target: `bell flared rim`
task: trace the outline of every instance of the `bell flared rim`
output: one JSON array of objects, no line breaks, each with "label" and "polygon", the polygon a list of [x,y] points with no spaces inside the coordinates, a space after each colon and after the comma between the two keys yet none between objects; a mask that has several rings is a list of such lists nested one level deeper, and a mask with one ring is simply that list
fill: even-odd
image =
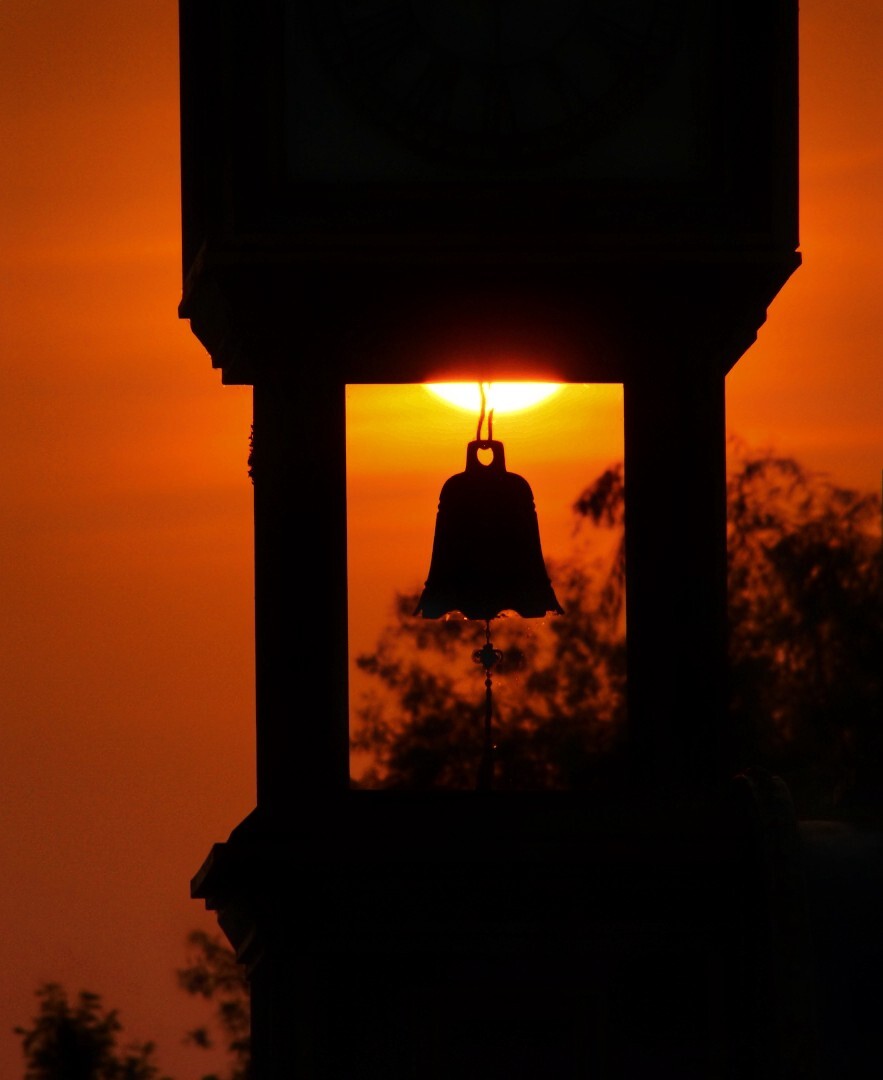
[{"label": "bell flared rim", "polygon": [[477,590],[465,592],[437,589],[428,582],[413,613],[427,619],[437,619],[458,614],[468,620],[486,621],[512,614],[522,618],[544,618],[549,615],[563,615],[564,611],[551,587],[541,592],[520,590],[513,593],[494,593]]}]

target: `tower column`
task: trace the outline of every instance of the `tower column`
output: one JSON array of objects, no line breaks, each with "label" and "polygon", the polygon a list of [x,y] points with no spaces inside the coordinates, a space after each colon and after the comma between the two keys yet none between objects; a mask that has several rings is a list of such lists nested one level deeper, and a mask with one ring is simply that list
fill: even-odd
[{"label": "tower column", "polygon": [[624,386],[626,587],[629,740],[639,781],[652,787],[687,793],[721,780],[728,771],[725,675],[727,659],[726,450],[724,369],[708,363],[693,367],[670,365],[654,374],[647,365],[639,377],[628,378]]},{"label": "tower column", "polygon": [[348,785],[348,691],[345,387],[318,364],[300,364],[295,378],[268,371],[255,380],[252,468],[255,492],[255,585],[258,808],[280,823],[305,804],[315,809],[317,799],[339,798]]}]

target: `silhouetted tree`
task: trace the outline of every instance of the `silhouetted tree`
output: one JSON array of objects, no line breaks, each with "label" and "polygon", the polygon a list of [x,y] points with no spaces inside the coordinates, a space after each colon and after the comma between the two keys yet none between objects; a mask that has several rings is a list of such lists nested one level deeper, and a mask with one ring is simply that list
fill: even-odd
[{"label": "silhouetted tree", "polygon": [[38,990],[39,1010],[30,1027],[17,1027],[13,1030],[21,1037],[25,1063],[24,1080],[159,1080],[160,1071],[154,1060],[154,1045],[148,1042],[120,1047],[117,1042],[122,1029],[116,1010],[105,1010],[99,995],[82,991],[74,1003],[69,1002],[65,991],[59,984],[47,983]]},{"label": "silhouetted tree", "polygon": [[729,482],[729,575],[731,702],[734,717],[764,763],[787,777],[797,802],[827,812],[837,801],[870,804],[883,793],[883,598],[880,497],[836,486],[824,477],[810,473],[791,458],[751,452],[735,441],[730,452],[736,464]]},{"label": "silhouetted tree", "polygon": [[[100,996],[83,990],[72,1005],[65,990],[58,983],[47,983],[38,989],[39,1011],[31,1026],[12,1029],[20,1036],[25,1060],[24,1080],[169,1080],[154,1061],[155,1047],[152,1042],[118,1045],[122,1027],[116,1010],[105,1010]],[[248,1080],[250,1063],[250,1013],[247,979],[232,950],[217,937],[195,929],[186,938],[190,949],[187,965],[176,972],[180,987],[192,995],[203,997],[214,1006],[214,1019],[221,1032],[224,1047],[232,1062],[224,1078],[213,1073],[202,1080]],[[215,1045],[207,1028],[202,1026],[188,1033],[184,1041],[207,1049]]]},{"label": "silhouetted tree", "polygon": [[[883,787],[883,726],[880,498],[837,487],[789,458],[752,450],[731,439],[728,493],[732,720],[745,737],[745,761],[777,769],[828,809],[838,789],[863,795]],[[566,615],[548,620],[494,620],[490,629],[505,658],[494,676],[499,787],[573,788],[597,783],[617,759],[625,706],[623,468],[619,464],[603,472],[575,501],[574,553],[551,572]],[[417,594],[397,596],[395,622],[381,633],[376,649],[356,661],[376,682],[359,707],[352,747],[371,761],[363,785],[421,788],[472,788],[480,751],[484,670],[471,663],[471,652],[483,642],[483,624],[461,620],[431,621],[413,617]],[[677,502],[673,502],[671,528],[677,528]]]},{"label": "silhouetted tree", "polygon": [[[233,951],[217,937],[200,930],[194,930],[188,936],[187,941],[191,951],[186,966],[177,971],[179,985],[189,994],[202,997],[213,1004],[215,1021],[221,1032],[224,1046],[231,1060],[231,1068],[224,1079],[216,1075],[206,1076],[202,1080],[248,1080],[250,1064],[250,1002],[245,974]],[[187,1040],[198,1047],[209,1048],[215,1044],[207,1027],[202,1026],[188,1033]]]}]

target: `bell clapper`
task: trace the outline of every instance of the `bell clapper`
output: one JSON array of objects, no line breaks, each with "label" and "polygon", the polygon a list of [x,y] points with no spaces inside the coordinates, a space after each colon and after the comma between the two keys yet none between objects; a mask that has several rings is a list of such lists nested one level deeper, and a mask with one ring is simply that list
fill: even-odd
[{"label": "bell clapper", "polygon": [[482,664],[485,670],[485,707],[483,752],[478,774],[477,791],[492,791],[494,764],[494,748],[492,726],[492,678],[491,673],[493,666],[502,660],[502,651],[494,648],[490,640],[490,621],[486,620],[485,645],[480,649],[474,651],[472,656],[473,662]]}]

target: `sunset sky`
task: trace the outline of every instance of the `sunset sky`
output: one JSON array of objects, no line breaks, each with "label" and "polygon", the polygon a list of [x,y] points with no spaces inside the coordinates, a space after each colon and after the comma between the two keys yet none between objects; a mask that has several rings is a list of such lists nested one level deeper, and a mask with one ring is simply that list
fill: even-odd
[{"label": "sunset sky", "polygon": [[[49,979],[103,994],[134,1037],[157,1039],[161,1064],[179,1080],[193,1080],[209,1062],[180,1046],[181,1035],[203,1015],[174,985],[188,929],[215,924],[189,896],[189,880],[210,848],[251,810],[254,798],[251,493],[247,472],[250,390],[222,386],[205,352],[176,313],[180,290],[177,16],[175,0],[1,0],[0,5],[0,437],[2,444],[0,755],[0,1077],[20,1076],[20,1049],[11,1028],[32,1018],[36,986]],[[801,37],[802,247],[804,263],[772,306],[758,341],[728,378],[729,427],[755,445],[772,446],[845,484],[879,491],[883,464],[883,281],[878,252],[883,235],[883,9],[878,0],[803,0]],[[352,651],[368,648],[389,613],[393,590],[417,588],[427,569],[437,495],[444,478],[460,469],[476,422],[417,387],[396,395],[383,388],[354,389],[350,394]],[[494,434],[506,443],[508,468],[526,476],[535,492],[546,555],[566,553],[574,497],[621,448],[618,390],[579,387],[527,412],[498,417]]]}]

